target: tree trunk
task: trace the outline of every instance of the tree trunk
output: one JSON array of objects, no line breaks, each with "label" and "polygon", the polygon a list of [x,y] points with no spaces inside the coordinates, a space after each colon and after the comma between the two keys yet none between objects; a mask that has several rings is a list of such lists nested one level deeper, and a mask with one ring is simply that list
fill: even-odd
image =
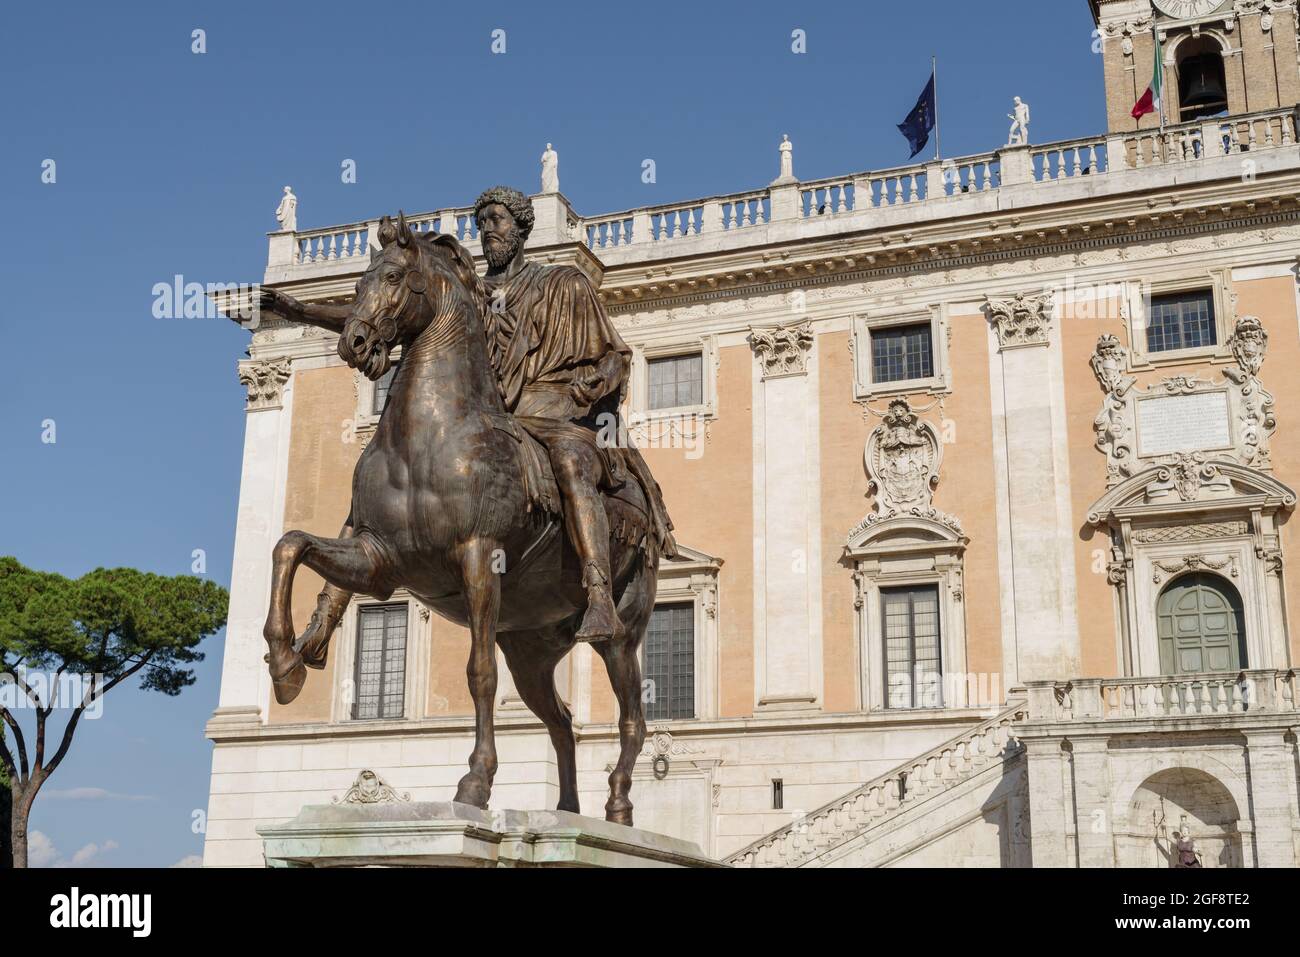
[{"label": "tree trunk", "polygon": [[12,796],[7,783],[0,783],[0,869],[10,869],[15,866],[12,850]]},{"label": "tree trunk", "polygon": [[11,820],[9,828],[13,868],[28,868],[28,829],[30,813],[35,796],[35,791],[40,785],[33,780],[29,780],[25,787],[19,788],[11,784]]},{"label": "tree trunk", "polygon": [[10,826],[12,862],[14,868],[27,868],[28,864],[28,814],[19,803],[14,805],[11,811],[12,818]]}]

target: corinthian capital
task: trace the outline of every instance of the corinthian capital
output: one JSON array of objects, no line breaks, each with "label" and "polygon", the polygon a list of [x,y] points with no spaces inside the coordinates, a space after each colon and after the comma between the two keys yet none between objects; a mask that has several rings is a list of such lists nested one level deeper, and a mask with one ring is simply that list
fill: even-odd
[{"label": "corinthian capital", "polygon": [[751,346],[761,362],[764,379],[778,376],[804,374],[807,370],[807,354],[814,340],[809,321],[798,324],[765,328],[751,328],[749,339]]},{"label": "corinthian capital", "polygon": [[291,361],[287,357],[273,360],[256,360],[238,363],[239,381],[247,387],[247,411],[254,411],[278,408],[282,405],[283,386],[291,374]]}]

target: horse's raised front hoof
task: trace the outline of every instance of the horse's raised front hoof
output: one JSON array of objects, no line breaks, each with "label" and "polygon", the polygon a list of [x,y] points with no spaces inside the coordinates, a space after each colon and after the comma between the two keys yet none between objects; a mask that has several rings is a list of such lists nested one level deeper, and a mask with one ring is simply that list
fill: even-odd
[{"label": "horse's raised front hoof", "polygon": [[490,794],[490,786],[482,776],[470,770],[460,781],[454,798],[455,802],[472,806],[487,810]]},{"label": "horse's raised front hoof", "polygon": [[274,696],[278,704],[285,705],[292,703],[304,687],[306,679],[306,668],[300,655],[290,649],[282,650],[274,646],[272,651],[265,656],[272,680]]},{"label": "horse's raised front hoof", "polygon": [[606,803],[606,821],[630,827],[633,827],[633,804],[625,798],[618,799],[612,798]]}]

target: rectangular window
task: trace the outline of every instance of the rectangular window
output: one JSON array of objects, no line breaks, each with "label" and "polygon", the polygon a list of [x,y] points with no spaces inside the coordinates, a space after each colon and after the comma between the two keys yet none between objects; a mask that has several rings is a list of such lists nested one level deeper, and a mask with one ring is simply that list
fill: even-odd
[{"label": "rectangular window", "polygon": [[372,414],[380,415],[384,409],[395,373],[398,365],[395,363],[374,385]]},{"label": "rectangular window", "polygon": [[643,679],[650,681],[651,696],[645,707],[645,720],[684,718],[693,718],[695,713],[694,638],[694,605],[690,603],[658,605],[654,608],[644,642]]},{"label": "rectangular window", "polygon": [[1217,339],[1213,295],[1209,290],[1151,296],[1146,332],[1147,338],[1147,352],[1152,353],[1217,345]]},{"label": "rectangular window", "polygon": [[887,708],[933,708],[942,706],[941,686],[940,629],[937,585],[881,589]]},{"label": "rectangular window", "polygon": [[355,673],[355,698],[352,715],[354,719],[399,718],[404,715],[404,685],[408,611],[406,603],[378,606],[365,606],[359,609]]},{"label": "rectangular window", "polygon": [[651,359],[647,361],[648,377],[648,406],[650,410],[703,405],[703,358],[700,353],[686,355]]},{"label": "rectangular window", "polygon": [[783,779],[772,779],[772,809],[779,810],[783,809],[784,804],[783,799]]},{"label": "rectangular window", "polygon": [[933,378],[933,357],[931,327],[928,323],[870,329],[872,376],[872,382],[876,384],[890,382]]}]

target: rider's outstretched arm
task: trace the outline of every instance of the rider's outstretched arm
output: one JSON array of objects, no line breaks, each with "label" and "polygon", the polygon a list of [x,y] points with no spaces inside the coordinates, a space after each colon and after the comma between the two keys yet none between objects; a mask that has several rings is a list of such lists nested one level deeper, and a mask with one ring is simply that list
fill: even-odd
[{"label": "rider's outstretched arm", "polygon": [[304,303],[278,290],[262,289],[261,310],[277,314],[290,321],[300,322],[326,329],[332,332],[341,332],[344,325],[351,312],[351,306],[347,305],[316,303]]}]

